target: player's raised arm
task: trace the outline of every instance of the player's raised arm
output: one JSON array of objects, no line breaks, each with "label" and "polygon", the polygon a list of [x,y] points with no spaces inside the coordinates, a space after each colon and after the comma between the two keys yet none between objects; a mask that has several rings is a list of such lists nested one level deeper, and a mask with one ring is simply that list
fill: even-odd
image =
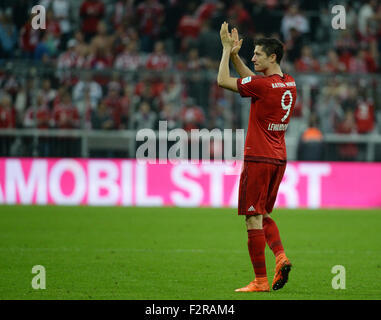
[{"label": "player's raised arm", "polygon": [[219,86],[233,91],[238,92],[237,83],[237,78],[230,77],[229,63],[229,59],[231,51],[232,50],[234,41],[228,31],[228,25],[225,21],[221,26],[220,32],[221,42],[223,46],[223,52],[219,68],[217,80]]},{"label": "player's raised arm", "polygon": [[230,58],[236,71],[240,76],[242,78],[254,75],[254,74],[244,63],[241,59],[238,54],[240,49],[242,45],[243,39],[239,39],[238,31],[235,27],[232,30],[231,36],[234,42],[233,45],[230,55]]}]

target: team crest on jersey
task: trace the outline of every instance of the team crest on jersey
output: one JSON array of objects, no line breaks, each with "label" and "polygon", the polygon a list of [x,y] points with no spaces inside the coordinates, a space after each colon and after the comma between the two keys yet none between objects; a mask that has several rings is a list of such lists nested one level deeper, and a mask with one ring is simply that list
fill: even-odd
[{"label": "team crest on jersey", "polygon": [[247,76],[249,77],[246,77],[241,80],[241,84],[243,85],[251,81],[251,76]]}]

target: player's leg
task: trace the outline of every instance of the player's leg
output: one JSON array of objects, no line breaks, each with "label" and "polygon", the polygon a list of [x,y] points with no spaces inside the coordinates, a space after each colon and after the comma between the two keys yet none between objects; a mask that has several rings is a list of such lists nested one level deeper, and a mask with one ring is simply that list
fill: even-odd
[{"label": "player's leg", "polygon": [[[266,241],[273,252],[276,258],[276,266],[274,278],[272,284],[273,290],[277,290],[282,288],[287,282],[289,273],[291,270],[292,265],[291,263],[285,254],[283,246],[281,240],[278,228],[274,220],[270,218],[269,214],[266,214],[263,218],[263,225]],[[273,209],[280,184],[283,177],[286,165],[282,166],[275,166],[274,172],[271,181],[268,194],[268,199],[266,207],[267,212],[271,213]]]},{"label": "player's leg", "polygon": [[265,249],[266,243],[264,231],[262,225],[262,215],[246,215],[246,223],[248,235],[248,247],[249,253],[254,270],[255,278],[267,278],[265,259]]},{"label": "player's leg", "polygon": [[275,221],[271,218],[269,214],[265,214],[263,218],[263,227],[266,240],[267,243],[276,258],[279,255],[284,253],[284,249],[281,240],[279,230]]},{"label": "player's leg", "polygon": [[[265,237],[262,224],[262,216],[265,212],[264,211],[265,201],[268,197],[263,193],[266,193],[267,187],[263,187],[266,183],[266,167],[264,170],[261,164],[245,162],[241,175],[239,193],[238,213],[246,216],[245,221],[248,234],[248,249],[255,275],[255,280],[245,287],[235,290],[239,292],[269,291],[269,287],[266,273],[265,254],[264,254],[266,243]],[[258,181],[263,181],[265,184],[259,184]]]},{"label": "player's leg", "polygon": [[269,291],[269,288],[266,270],[265,255],[265,250],[266,242],[264,233],[262,225],[262,215],[258,214],[259,215],[246,215],[246,223],[248,235],[248,249],[250,257],[253,267],[255,275],[255,280],[245,287],[236,290],[236,292],[250,292]]}]

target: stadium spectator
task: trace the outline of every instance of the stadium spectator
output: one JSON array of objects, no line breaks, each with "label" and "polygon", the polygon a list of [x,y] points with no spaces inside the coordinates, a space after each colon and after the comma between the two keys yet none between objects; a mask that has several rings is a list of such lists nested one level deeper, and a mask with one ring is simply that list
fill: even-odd
[{"label": "stadium spectator", "polygon": [[321,70],[322,72],[335,73],[344,72],[346,71],[346,67],[344,63],[338,59],[340,58],[339,57],[337,53],[334,49],[330,49],[327,53],[326,61],[323,65]]},{"label": "stadium spectator", "polygon": [[205,75],[201,72],[206,69],[210,64],[210,60],[206,58],[200,58],[198,52],[197,48],[193,48],[189,50],[189,51],[182,69],[189,73],[185,82],[187,90],[188,95],[193,98],[194,98],[196,103],[201,106],[206,107],[208,102],[207,98],[210,84],[209,81],[205,80]]},{"label": "stadium spectator", "polygon": [[285,47],[287,51],[287,55],[288,59],[291,63],[294,63],[298,58],[299,60],[301,52],[303,45],[303,40],[302,35],[296,28],[292,27],[289,32],[290,32],[290,36],[288,40],[285,43]]},{"label": "stadium spectator", "polygon": [[156,127],[157,117],[155,113],[156,112],[151,111],[151,107],[149,103],[146,101],[142,101],[139,105],[138,110],[133,114],[132,119],[132,127],[134,130],[147,129],[155,129]]},{"label": "stadium spectator", "polygon": [[[77,108],[73,104],[69,92],[63,90],[61,94],[60,93],[61,98],[59,103],[55,105],[52,114],[52,122],[54,127],[58,129],[76,129],[80,127],[80,116]],[[54,156],[65,157],[79,157],[79,150],[80,142],[79,138],[69,137],[64,137],[53,138],[52,145],[53,147],[52,152]]]},{"label": "stadium spectator", "polygon": [[57,52],[59,41],[55,38],[53,34],[48,31],[45,31],[42,35],[41,39],[37,45],[34,51],[34,58],[36,61],[40,61],[46,64],[53,62],[53,59]]},{"label": "stadium spectator", "polygon": [[75,74],[71,69],[82,66],[84,66],[83,56],[82,59],[78,52],[81,47],[77,47],[77,40],[72,39],[67,42],[67,50],[60,54],[57,60],[57,75],[60,80],[61,84],[65,83],[66,84],[74,85],[78,81],[78,77]]},{"label": "stadium spectator", "polygon": [[48,9],[46,12],[46,26],[45,33],[46,31],[48,32],[59,42],[62,35],[61,27],[59,23],[56,19],[54,15],[54,13],[52,9]]},{"label": "stadium spectator", "polygon": [[170,78],[165,80],[164,83],[164,88],[161,94],[160,98],[162,102],[164,105],[169,104],[171,104],[177,107],[182,99],[183,91],[183,86],[180,77],[175,78],[174,76],[174,78]]},{"label": "stadium spectator", "polygon": [[357,132],[361,134],[365,134],[370,133],[374,130],[375,120],[375,110],[374,106],[372,102],[368,100],[368,101],[361,98],[358,102],[357,106],[354,113],[356,124]]},{"label": "stadium spectator", "polygon": [[41,98],[41,104],[49,108],[51,110],[53,106],[53,102],[56,96],[56,90],[52,88],[51,84],[51,80],[47,78],[48,79],[43,79],[41,85],[41,89],[38,90],[37,95],[37,99]]},{"label": "stadium spectator", "polygon": [[[86,59],[85,64],[85,66],[91,69],[98,70],[106,69],[107,68],[111,68],[113,64],[113,56],[110,47],[106,46],[103,47],[94,45],[89,47],[89,54]],[[104,85],[108,82],[106,81],[102,75],[98,74],[96,77],[97,81]],[[98,79],[102,79],[99,82]]]},{"label": "stadium spectator", "polygon": [[320,70],[320,66],[319,61],[314,57],[311,46],[305,45],[302,49],[300,58],[296,60],[295,65],[295,70],[299,72],[317,72]]},{"label": "stadium spectator", "polygon": [[84,94],[82,98],[77,101],[75,105],[78,111],[81,121],[81,128],[85,128],[87,129],[91,128],[91,112],[97,108],[97,106],[91,98],[89,88],[84,89]]},{"label": "stadium spectator", "polygon": [[343,115],[346,111],[350,111],[354,112],[357,106],[358,102],[358,92],[357,88],[353,86],[350,86],[338,93],[339,97],[341,100],[341,107]]},{"label": "stadium spectator", "polygon": [[17,45],[18,37],[17,29],[15,23],[14,25],[11,19],[12,15],[9,10],[5,10],[2,14],[0,10],[0,60],[5,59],[12,57],[13,53]]},{"label": "stadium spectator", "polygon": [[20,37],[20,47],[23,53],[23,57],[26,58],[32,58],[36,47],[39,42],[41,33],[40,30],[36,29],[33,28],[31,23],[33,18],[37,15],[32,13],[29,19],[26,23],[25,23],[20,32],[19,39]]},{"label": "stadium spectator", "polygon": [[185,52],[188,48],[193,46],[197,46],[197,41],[200,31],[200,26],[201,26],[199,18],[195,13],[196,7],[196,3],[192,1],[187,3],[186,13],[182,16],[179,22],[177,27],[176,36],[180,41],[180,52]]},{"label": "stadium spectator", "polygon": [[354,33],[356,30],[358,26],[358,13],[357,8],[352,1],[349,1],[345,4],[346,16],[345,20],[346,24],[346,28],[351,31],[350,32]]},{"label": "stadium spectator", "polygon": [[378,5],[377,0],[371,0],[362,4],[362,5],[359,10],[358,17],[358,30],[361,35],[366,35],[369,30],[370,26],[370,22],[376,12],[377,6]]},{"label": "stadium spectator", "polygon": [[224,130],[224,128],[232,128],[232,124],[230,120],[231,116],[229,112],[229,108],[228,101],[224,99],[219,99],[215,105],[211,105],[209,112],[208,121],[208,128],[211,130],[215,128],[217,128],[221,130]]},{"label": "stadium spectator", "polygon": [[[349,110],[345,113],[343,120],[337,124],[336,129],[336,133],[343,134],[351,134],[356,133],[356,125],[353,111]],[[356,143],[343,143],[338,145],[338,152],[339,160],[344,161],[355,161],[359,153],[359,149]]]},{"label": "stadium spectator", "polygon": [[307,18],[300,12],[298,6],[295,4],[291,4],[282,19],[281,24],[281,31],[284,42],[286,42],[290,40],[291,36],[290,32],[291,28],[294,28],[299,32],[304,35],[308,33],[310,31],[309,28],[309,22]]},{"label": "stadium spectator", "polygon": [[69,93],[65,92],[62,96],[61,102],[54,107],[53,112],[53,117],[54,123],[53,121],[55,127],[61,129],[70,129],[79,128],[80,122],[79,114],[77,109],[73,104]]},{"label": "stadium spectator", "polygon": [[119,26],[116,30],[115,35],[113,41],[112,48],[115,55],[116,56],[122,53],[126,47],[127,46],[132,42],[136,42],[136,50],[139,55],[141,56],[145,55],[141,52],[139,52],[140,42],[139,35],[135,26],[124,24],[126,25]]},{"label": "stadium spectator", "polygon": [[13,74],[11,69],[7,69],[5,72],[2,85],[3,90],[11,96],[12,101],[14,101],[20,87],[20,83],[16,76],[16,75]]},{"label": "stadium spectator", "polygon": [[120,86],[118,85],[114,85],[109,87],[109,90],[107,95],[103,100],[103,102],[109,109],[113,118],[113,122],[116,129],[120,129],[125,127],[127,122],[127,118],[128,110],[124,110],[123,108],[122,101],[120,94]]},{"label": "stadium spectator", "polygon": [[[15,110],[12,105],[12,100],[10,96],[4,93],[0,100],[0,129],[10,129],[15,128],[16,117],[15,116]],[[8,156],[10,151],[11,146],[14,140],[13,136],[2,135],[0,141],[0,156]]]},{"label": "stadium spectator", "polygon": [[94,35],[96,34],[99,21],[105,16],[105,7],[103,1],[99,0],[85,0],[82,4],[80,8],[80,16],[82,20],[82,25],[81,30],[84,34],[85,38],[85,41],[89,43]]},{"label": "stadium spectator", "polygon": [[324,149],[323,134],[318,127],[318,123],[317,116],[311,113],[308,126],[301,135],[300,140],[298,145],[297,156],[298,161],[320,161],[324,160]]},{"label": "stadium spectator", "polygon": [[99,21],[97,27],[97,31],[93,38],[92,38],[90,46],[94,48],[95,49],[107,48],[111,48],[115,38],[115,36],[111,35],[108,34],[107,27],[105,21],[101,20],[103,21]]},{"label": "stadium spectator", "polygon": [[217,2],[212,0],[205,0],[207,1],[203,1],[197,8],[195,12],[195,15],[201,23],[203,23],[210,20],[212,17],[214,13],[214,12],[219,4],[217,0]]},{"label": "stadium spectator", "polygon": [[0,102],[0,128],[2,129],[11,128],[15,128],[16,120],[16,112],[12,104],[12,99],[10,95],[4,94],[2,95]]},{"label": "stadium spectator", "polygon": [[114,6],[114,10],[112,18],[112,22],[115,29],[117,29],[121,26],[127,21],[128,22],[132,22],[135,18],[136,12],[136,8],[134,5],[135,0],[118,0]]},{"label": "stadium spectator", "polygon": [[15,96],[15,100],[16,120],[16,126],[18,127],[22,127],[24,116],[24,114],[27,108],[32,105],[32,100],[33,102],[35,92],[34,85],[34,79],[30,78],[29,79],[25,79],[21,85]]},{"label": "stadium spectator", "polygon": [[254,28],[253,21],[249,13],[245,8],[241,0],[235,0],[227,10],[227,14],[229,18],[229,23],[232,25],[236,26],[241,32],[245,34],[249,33],[250,34],[254,32]]},{"label": "stadium spectator", "polygon": [[141,36],[141,50],[144,52],[152,52],[153,44],[157,39],[160,32],[160,29],[164,21],[165,15],[164,9],[160,2],[156,0],[143,0],[137,7],[136,16],[137,14],[137,20],[139,24],[139,33]]},{"label": "stadium spectator", "polygon": [[72,31],[70,14],[72,9],[72,5],[71,1],[63,0],[53,0],[51,1],[50,2],[50,7],[53,11],[54,15],[54,17],[59,24],[61,33],[62,33],[61,40],[63,48],[66,44],[69,38]]},{"label": "stadium spectator", "polygon": [[[367,73],[369,69],[368,68],[367,59],[371,59],[368,55],[366,51],[362,49],[358,51],[356,55],[351,57],[349,61],[349,66],[348,71],[352,73]],[[370,63],[370,67],[371,69],[373,64],[371,61]]]},{"label": "stadium spectator", "polygon": [[102,87],[95,81],[94,81],[92,76],[91,73],[85,73],[82,78],[73,88],[73,93],[72,93],[74,104],[76,104],[80,101],[83,101],[85,97],[87,91],[90,96],[91,105],[94,106],[98,105],[98,102],[102,99],[103,95]]},{"label": "stadium spectator", "polygon": [[[89,48],[89,54],[86,59],[85,63],[85,67],[90,69],[97,70],[97,71],[112,68],[113,64],[113,56],[110,47],[96,47],[94,46]],[[107,73],[98,72],[94,74],[94,80],[103,86],[107,85],[109,78]]]},{"label": "stadium spectator", "polygon": [[125,117],[128,119],[125,124],[124,122],[122,125],[123,129],[129,129],[128,127],[128,123],[132,109],[133,104],[136,102],[136,98],[133,93],[134,87],[130,84],[128,83],[124,84],[122,91],[123,91],[123,93],[120,100],[122,106],[122,110],[124,110]]},{"label": "stadium spectator", "polygon": [[198,49],[200,57],[210,59],[215,68],[217,68],[219,58],[221,54],[221,47],[219,39],[219,35],[217,31],[211,28],[211,25],[209,19],[203,22],[197,44]]},{"label": "stadium spectator", "polygon": [[170,130],[175,129],[180,127],[180,123],[177,110],[176,109],[175,105],[174,105],[170,103],[166,103],[168,104],[164,104],[164,105],[158,116],[158,121],[167,121],[167,129]]},{"label": "stadium spectator", "polygon": [[155,44],[154,48],[154,52],[149,55],[147,59],[146,66],[147,70],[160,71],[167,70],[171,68],[172,66],[172,60],[170,56],[166,54],[164,44],[162,41],[157,41]]},{"label": "stadium spectator", "polygon": [[138,83],[135,85],[134,94],[138,98],[136,102],[139,106],[141,102],[144,101],[148,102],[152,111],[157,112],[155,113],[159,112],[160,108],[161,101],[160,100],[160,96],[158,96],[158,91],[155,87],[155,79],[149,75],[148,74],[144,74]]},{"label": "stadium spectator", "polygon": [[200,129],[204,126],[205,118],[203,110],[198,106],[197,106],[192,98],[187,98],[180,112],[180,121],[181,119],[183,129],[187,131],[191,131],[193,129]]},{"label": "stadium spectator", "polygon": [[137,71],[143,64],[143,60],[141,54],[139,54],[138,50],[138,46],[136,41],[130,41],[126,46],[123,52],[117,56],[114,63],[114,67],[119,70],[128,71]]},{"label": "stadium spectator", "polygon": [[103,102],[100,102],[97,107],[96,109],[91,111],[91,123],[92,129],[99,130],[111,130],[116,129],[114,121],[114,118],[112,114],[112,110]]},{"label": "stadium spectator", "polygon": [[39,96],[36,102],[36,106],[32,106],[27,109],[23,120],[23,124],[24,128],[31,128],[46,129],[50,128],[51,122],[51,112],[49,108],[45,102],[42,96]]}]

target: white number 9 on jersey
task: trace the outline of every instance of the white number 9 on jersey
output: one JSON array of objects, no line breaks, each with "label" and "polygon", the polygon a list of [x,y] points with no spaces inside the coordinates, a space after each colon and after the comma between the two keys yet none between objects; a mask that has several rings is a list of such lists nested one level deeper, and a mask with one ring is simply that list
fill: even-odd
[{"label": "white number 9 on jersey", "polygon": [[[281,120],[283,123],[286,120],[290,113],[290,110],[292,105],[293,99],[292,94],[290,90],[286,90],[282,96],[281,101],[281,105],[283,110],[287,110],[287,111],[285,115]],[[289,102],[286,106],[285,102],[285,99],[288,95],[289,97]]]}]

